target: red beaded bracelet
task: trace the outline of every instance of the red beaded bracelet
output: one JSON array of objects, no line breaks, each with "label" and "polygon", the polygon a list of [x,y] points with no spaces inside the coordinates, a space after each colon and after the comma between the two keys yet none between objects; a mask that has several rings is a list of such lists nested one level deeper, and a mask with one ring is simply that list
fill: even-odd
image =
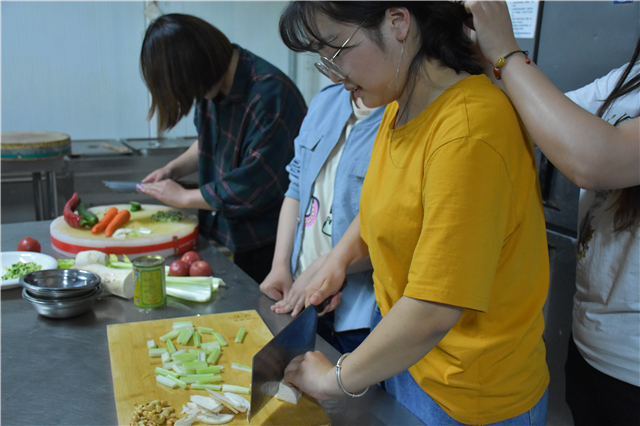
[{"label": "red beaded bracelet", "polygon": [[501,69],[506,63],[506,59],[513,55],[517,53],[522,53],[525,55],[527,64],[530,64],[531,60],[527,57],[529,52],[525,50],[519,50],[511,52],[503,57],[499,58],[493,71],[496,80],[501,80]]}]

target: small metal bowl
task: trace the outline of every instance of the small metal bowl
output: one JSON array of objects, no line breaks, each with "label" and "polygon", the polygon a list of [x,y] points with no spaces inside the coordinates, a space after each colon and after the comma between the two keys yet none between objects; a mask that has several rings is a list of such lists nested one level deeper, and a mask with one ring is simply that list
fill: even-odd
[{"label": "small metal bowl", "polygon": [[94,287],[89,294],[71,298],[52,300],[38,298],[32,294],[24,287],[22,295],[23,299],[31,303],[39,314],[51,318],[68,318],[82,314],[92,309],[95,301],[102,292],[102,286]]},{"label": "small metal bowl", "polygon": [[19,281],[22,286],[30,292],[34,297],[45,299],[57,299],[70,298],[90,294],[101,282],[99,275],[86,271],[74,269],[52,269],[31,272],[22,276]]}]

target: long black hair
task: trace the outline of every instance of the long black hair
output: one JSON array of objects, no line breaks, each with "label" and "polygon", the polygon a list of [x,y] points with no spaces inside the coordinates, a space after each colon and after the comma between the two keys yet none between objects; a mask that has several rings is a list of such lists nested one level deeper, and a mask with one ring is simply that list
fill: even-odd
[{"label": "long black hair", "polygon": [[[616,210],[614,216],[614,228],[616,232],[621,232],[628,229],[634,229],[638,224],[640,216],[640,186],[634,186],[617,191],[618,195],[616,200],[612,207]],[[606,112],[615,100],[627,94],[640,88],[640,72],[627,81],[628,76],[636,63],[640,54],[640,38],[639,36],[635,50],[629,63],[621,75],[616,85],[612,91],[603,102],[596,113],[598,117],[603,117]],[[635,117],[624,116],[617,119],[615,125],[621,124],[623,121],[640,116],[640,110],[635,111]]]},{"label": "long black hair", "polygon": [[413,76],[427,58],[434,59],[459,73],[482,74],[483,70],[474,56],[473,44],[463,31],[463,22],[468,16],[463,4],[446,1],[331,1],[294,1],[287,6],[280,17],[279,29],[282,40],[289,49],[298,52],[317,52],[324,47],[340,48],[331,44],[333,40],[323,38],[317,26],[315,16],[319,13],[323,13],[334,21],[346,24],[361,25],[370,39],[384,49],[380,27],[385,17],[386,10],[393,7],[404,7],[412,14],[418,27],[421,43],[409,67],[409,75]]}]

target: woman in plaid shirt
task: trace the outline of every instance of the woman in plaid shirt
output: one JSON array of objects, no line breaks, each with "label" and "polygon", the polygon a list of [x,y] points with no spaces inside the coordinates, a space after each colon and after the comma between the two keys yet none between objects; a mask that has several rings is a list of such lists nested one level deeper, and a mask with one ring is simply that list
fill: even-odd
[{"label": "woman in plaid shirt", "polygon": [[[303,97],[293,82],[273,65],[239,46],[232,44],[219,30],[200,18],[179,14],[168,14],[158,18],[148,27],[143,43],[140,60],[143,77],[152,97],[149,119],[156,113],[159,132],[170,129],[196,105],[195,118],[198,140],[183,154],[143,179],[142,191],[173,207],[199,209],[200,233],[228,247],[234,254],[234,262],[256,281],[261,282],[270,270],[274,250],[279,212],[289,183],[286,167],[293,157],[293,143],[307,110]],[[185,189],[174,181],[197,171],[199,178],[199,189]]]}]

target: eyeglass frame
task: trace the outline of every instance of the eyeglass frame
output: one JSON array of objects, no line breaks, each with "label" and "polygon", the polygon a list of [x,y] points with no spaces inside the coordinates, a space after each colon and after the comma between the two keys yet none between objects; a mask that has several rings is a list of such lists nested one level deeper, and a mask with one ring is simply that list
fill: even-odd
[{"label": "eyeglass frame", "polygon": [[321,55],[320,62],[313,63],[318,71],[326,77],[331,79],[331,75],[328,73],[330,72],[338,78],[343,80],[347,78],[347,74],[336,64],[335,64],[334,60],[345,47],[347,44],[364,24],[367,21],[365,20],[358,26],[354,32],[343,44],[330,59]]}]

